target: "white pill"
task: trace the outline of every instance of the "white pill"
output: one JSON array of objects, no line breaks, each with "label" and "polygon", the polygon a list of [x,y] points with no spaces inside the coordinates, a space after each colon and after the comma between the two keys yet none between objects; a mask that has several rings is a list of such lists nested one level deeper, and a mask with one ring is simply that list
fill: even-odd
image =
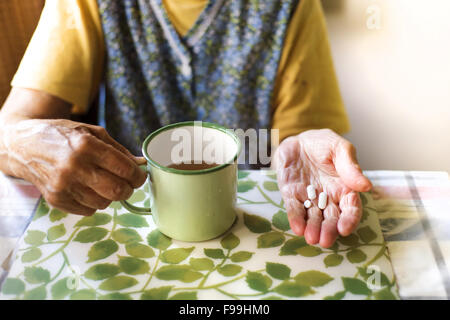
[{"label": "white pill", "polygon": [[319,195],[318,203],[318,207],[323,210],[323,208],[324,210],[327,204],[327,194],[325,192],[321,192]]},{"label": "white pill", "polygon": [[312,205],[312,202],[310,200],[306,200],[304,203],[305,208],[309,209]]},{"label": "white pill", "polygon": [[307,193],[308,197],[310,200],[314,200],[316,197],[316,191],[314,187],[315,186],[309,185],[307,187]]}]

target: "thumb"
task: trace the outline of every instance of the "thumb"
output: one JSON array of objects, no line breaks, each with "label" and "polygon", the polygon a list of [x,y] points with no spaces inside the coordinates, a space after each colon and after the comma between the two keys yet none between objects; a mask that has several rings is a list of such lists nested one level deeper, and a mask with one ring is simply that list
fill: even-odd
[{"label": "thumb", "polygon": [[364,176],[360,167],[356,159],[356,149],[351,143],[346,140],[342,139],[340,143],[336,146],[334,163],[336,170],[338,174],[345,184],[348,187],[355,191],[360,192],[367,192],[372,188],[372,184],[368,178]]},{"label": "thumb", "polygon": [[147,162],[145,158],[143,157],[141,157],[133,156],[134,160],[135,161],[137,165],[143,165],[147,164]]}]

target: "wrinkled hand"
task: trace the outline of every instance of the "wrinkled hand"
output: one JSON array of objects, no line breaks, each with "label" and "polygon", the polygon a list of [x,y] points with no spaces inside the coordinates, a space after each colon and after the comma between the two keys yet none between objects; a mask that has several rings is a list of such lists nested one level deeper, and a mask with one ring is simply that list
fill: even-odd
[{"label": "wrinkled hand", "polygon": [[130,197],[134,189],[145,183],[146,175],[137,165],[145,163],[145,159],[135,157],[127,150],[109,136],[104,128],[66,120],[23,120],[9,126],[8,130],[3,130],[2,148],[8,152],[8,166],[15,175],[32,182],[40,191],[51,206],[72,213],[84,215],[91,215],[98,209],[104,209],[113,201],[126,199]]},{"label": "wrinkled hand", "polygon": [[[363,175],[356,159],[356,151],[352,144],[329,129],[311,130],[285,139],[277,149],[274,158],[274,167],[277,172],[279,188],[282,194],[291,228],[295,234],[300,236],[304,235],[308,244],[319,244],[323,247],[328,248],[334,243],[338,235],[347,236],[358,226],[362,213],[362,206],[358,192],[365,192],[370,190],[372,186],[370,181]],[[324,190],[328,196],[327,206],[322,212],[317,205],[318,197],[314,200],[312,208],[306,209],[302,203],[308,199],[306,189],[307,185],[314,185],[317,195]]]}]

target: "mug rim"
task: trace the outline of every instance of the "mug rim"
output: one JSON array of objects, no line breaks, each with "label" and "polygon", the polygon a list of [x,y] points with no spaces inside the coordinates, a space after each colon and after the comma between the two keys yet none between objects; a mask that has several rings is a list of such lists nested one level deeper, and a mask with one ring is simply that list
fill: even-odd
[{"label": "mug rim", "polygon": [[[142,148],[142,152],[148,164],[152,165],[164,171],[171,173],[186,175],[192,175],[203,174],[212,172],[220,170],[228,166],[236,161],[241,151],[241,143],[239,139],[235,133],[223,126],[213,123],[201,121],[186,121],[184,122],[180,122],[167,125],[156,130],[151,133],[147,137],[144,141]],[[147,152],[147,148],[150,141],[162,132],[175,128],[180,127],[189,126],[193,126],[197,122],[201,122],[203,128],[204,127],[214,129],[222,132],[233,138],[233,139],[237,145],[237,149],[235,154],[232,159],[227,162],[214,167],[205,169],[197,170],[184,170],[172,168],[167,167],[161,164],[150,158]]]}]

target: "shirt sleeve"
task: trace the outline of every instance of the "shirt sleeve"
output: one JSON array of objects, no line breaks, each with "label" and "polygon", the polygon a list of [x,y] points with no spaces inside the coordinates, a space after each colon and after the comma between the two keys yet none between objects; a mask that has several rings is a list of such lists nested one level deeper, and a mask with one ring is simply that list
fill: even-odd
[{"label": "shirt sleeve", "polygon": [[104,56],[104,48],[103,37],[97,4],[95,0],[47,0],[43,9],[40,20],[17,71],[11,83],[12,86],[39,90],[52,94],[74,105],[71,112],[80,114],[86,112],[90,103],[97,92],[101,80]]},{"label": "shirt sleeve", "polygon": [[347,132],[350,126],[340,92],[333,64],[324,15],[319,0],[301,0],[293,15],[289,24],[275,82],[272,104],[272,128],[280,130],[280,141],[289,136],[311,129],[329,128],[340,134]]}]

